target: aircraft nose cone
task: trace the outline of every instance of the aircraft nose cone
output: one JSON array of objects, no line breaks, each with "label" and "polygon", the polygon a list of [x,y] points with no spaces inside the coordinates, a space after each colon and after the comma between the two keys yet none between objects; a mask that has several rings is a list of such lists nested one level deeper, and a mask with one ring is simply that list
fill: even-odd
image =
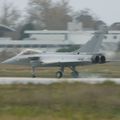
[{"label": "aircraft nose cone", "polygon": [[14,62],[14,60],[12,59],[8,59],[4,61],[3,60],[2,64],[13,64]]}]

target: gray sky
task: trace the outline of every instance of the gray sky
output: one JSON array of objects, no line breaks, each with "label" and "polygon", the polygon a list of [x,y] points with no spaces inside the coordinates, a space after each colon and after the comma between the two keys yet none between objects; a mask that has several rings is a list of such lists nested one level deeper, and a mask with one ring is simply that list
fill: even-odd
[{"label": "gray sky", "polygon": [[[85,8],[88,8],[92,10],[93,12],[94,13],[102,20],[106,22],[106,23],[110,25],[111,24],[115,22],[120,22],[120,18],[119,14],[120,10],[120,0],[68,0],[70,1],[70,5],[72,6],[74,10],[81,10]],[[20,8],[22,8],[20,9],[26,8],[27,2],[29,0],[6,0],[12,2]],[[3,0],[0,0],[1,1]]]}]

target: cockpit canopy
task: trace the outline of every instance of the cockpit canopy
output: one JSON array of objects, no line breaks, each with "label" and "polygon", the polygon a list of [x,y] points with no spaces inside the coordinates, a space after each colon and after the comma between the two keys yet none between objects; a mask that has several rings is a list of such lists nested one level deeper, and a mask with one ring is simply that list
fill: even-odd
[{"label": "cockpit canopy", "polygon": [[31,49],[27,49],[23,51],[18,55],[33,55],[42,53],[42,51],[38,50]]}]

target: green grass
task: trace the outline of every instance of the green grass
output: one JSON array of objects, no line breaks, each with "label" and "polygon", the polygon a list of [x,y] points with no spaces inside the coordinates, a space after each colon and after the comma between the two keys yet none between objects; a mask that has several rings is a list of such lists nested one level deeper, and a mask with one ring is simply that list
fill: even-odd
[{"label": "green grass", "polygon": [[[101,84],[92,85],[80,83],[72,83],[74,84],[63,83],[48,85],[34,85],[30,84],[26,85],[18,84],[20,85],[0,85],[0,120],[56,120],[119,120],[120,118],[120,86],[115,84],[114,82],[106,81],[105,83]],[[99,75],[103,77],[108,77],[109,81],[109,77],[113,77],[120,78],[120,63],[115,64],[117,63],[112,64],[108,63],[110,64],[105,64],[85,66],[81,66],[77,68],[80,73],[89,76],[92,74],[97,75]],[[18,66],[4,65],[0,65],[0,77],[2,76],[7,77],[5,76],[11,77],[15,76],[16,77],[30,77],[31,75],[31,69],[30,67]],[[38,68],[37,71],[37,76],[42,77],[55,77],[55,72],[59,69],[57,68]],[[71,77],[70,74],[71,71],[69,69],[65,69],[65,78],[67,77]]]},{"label": "green grass", "polygon": [[63,83],[47,85],[34,85],[30,84],[28,85],[1,85],[0,88],[0,120],[53,120],[119,120],[120,118],[120,86],[113,83],[105,82],[107,83],[92,85],[80,83],[75,83],[71,84],[67,83]]},{"label": "green grass", "polygon": [[[96,65],[82,66],[77,67],[77,69],[83,77],[86,76],[84,77],[88,76],[88,77],[92,75],[99,75],[101,77],[109,77],[107,78],[111,77],[120,78],[120,63],[110,63],[108,64],[100,64]],[[31,67],[20,66],[12,65],[0,65],[0,77],[3,76],[8,77],[6,76],[10,77],[14,77],[12,76],[19,77],[31,77]],[[56,71],[60,70],[58,69],[60,68],[37,68],[36,73],[38,77],[49,77],[54,78],[55,76]],[[70,77],[71,69],[70,71],[67,67],[67,69],[65,69],[65,74],[64,76],[65,78]]]}]

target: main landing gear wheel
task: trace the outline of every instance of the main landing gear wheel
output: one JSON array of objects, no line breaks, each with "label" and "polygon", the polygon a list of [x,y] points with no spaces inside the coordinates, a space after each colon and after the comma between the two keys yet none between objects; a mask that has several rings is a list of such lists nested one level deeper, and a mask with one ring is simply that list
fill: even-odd
[{"label": "main landing gear wheel", "polygon": [[32,75],[32,78],[36,78],[36,75]]},{"label": "main landing gear wheel", "polygon": [[56,73],[56,77],[58,78],[62,78],[63,76],[63,72],[59,71],[57,72]]},{"label": "main landing gear wheel", "polygon": [[79,73],[77,71],[73,71],[71,74],[73,78],[78,78],[79,77]]}]

